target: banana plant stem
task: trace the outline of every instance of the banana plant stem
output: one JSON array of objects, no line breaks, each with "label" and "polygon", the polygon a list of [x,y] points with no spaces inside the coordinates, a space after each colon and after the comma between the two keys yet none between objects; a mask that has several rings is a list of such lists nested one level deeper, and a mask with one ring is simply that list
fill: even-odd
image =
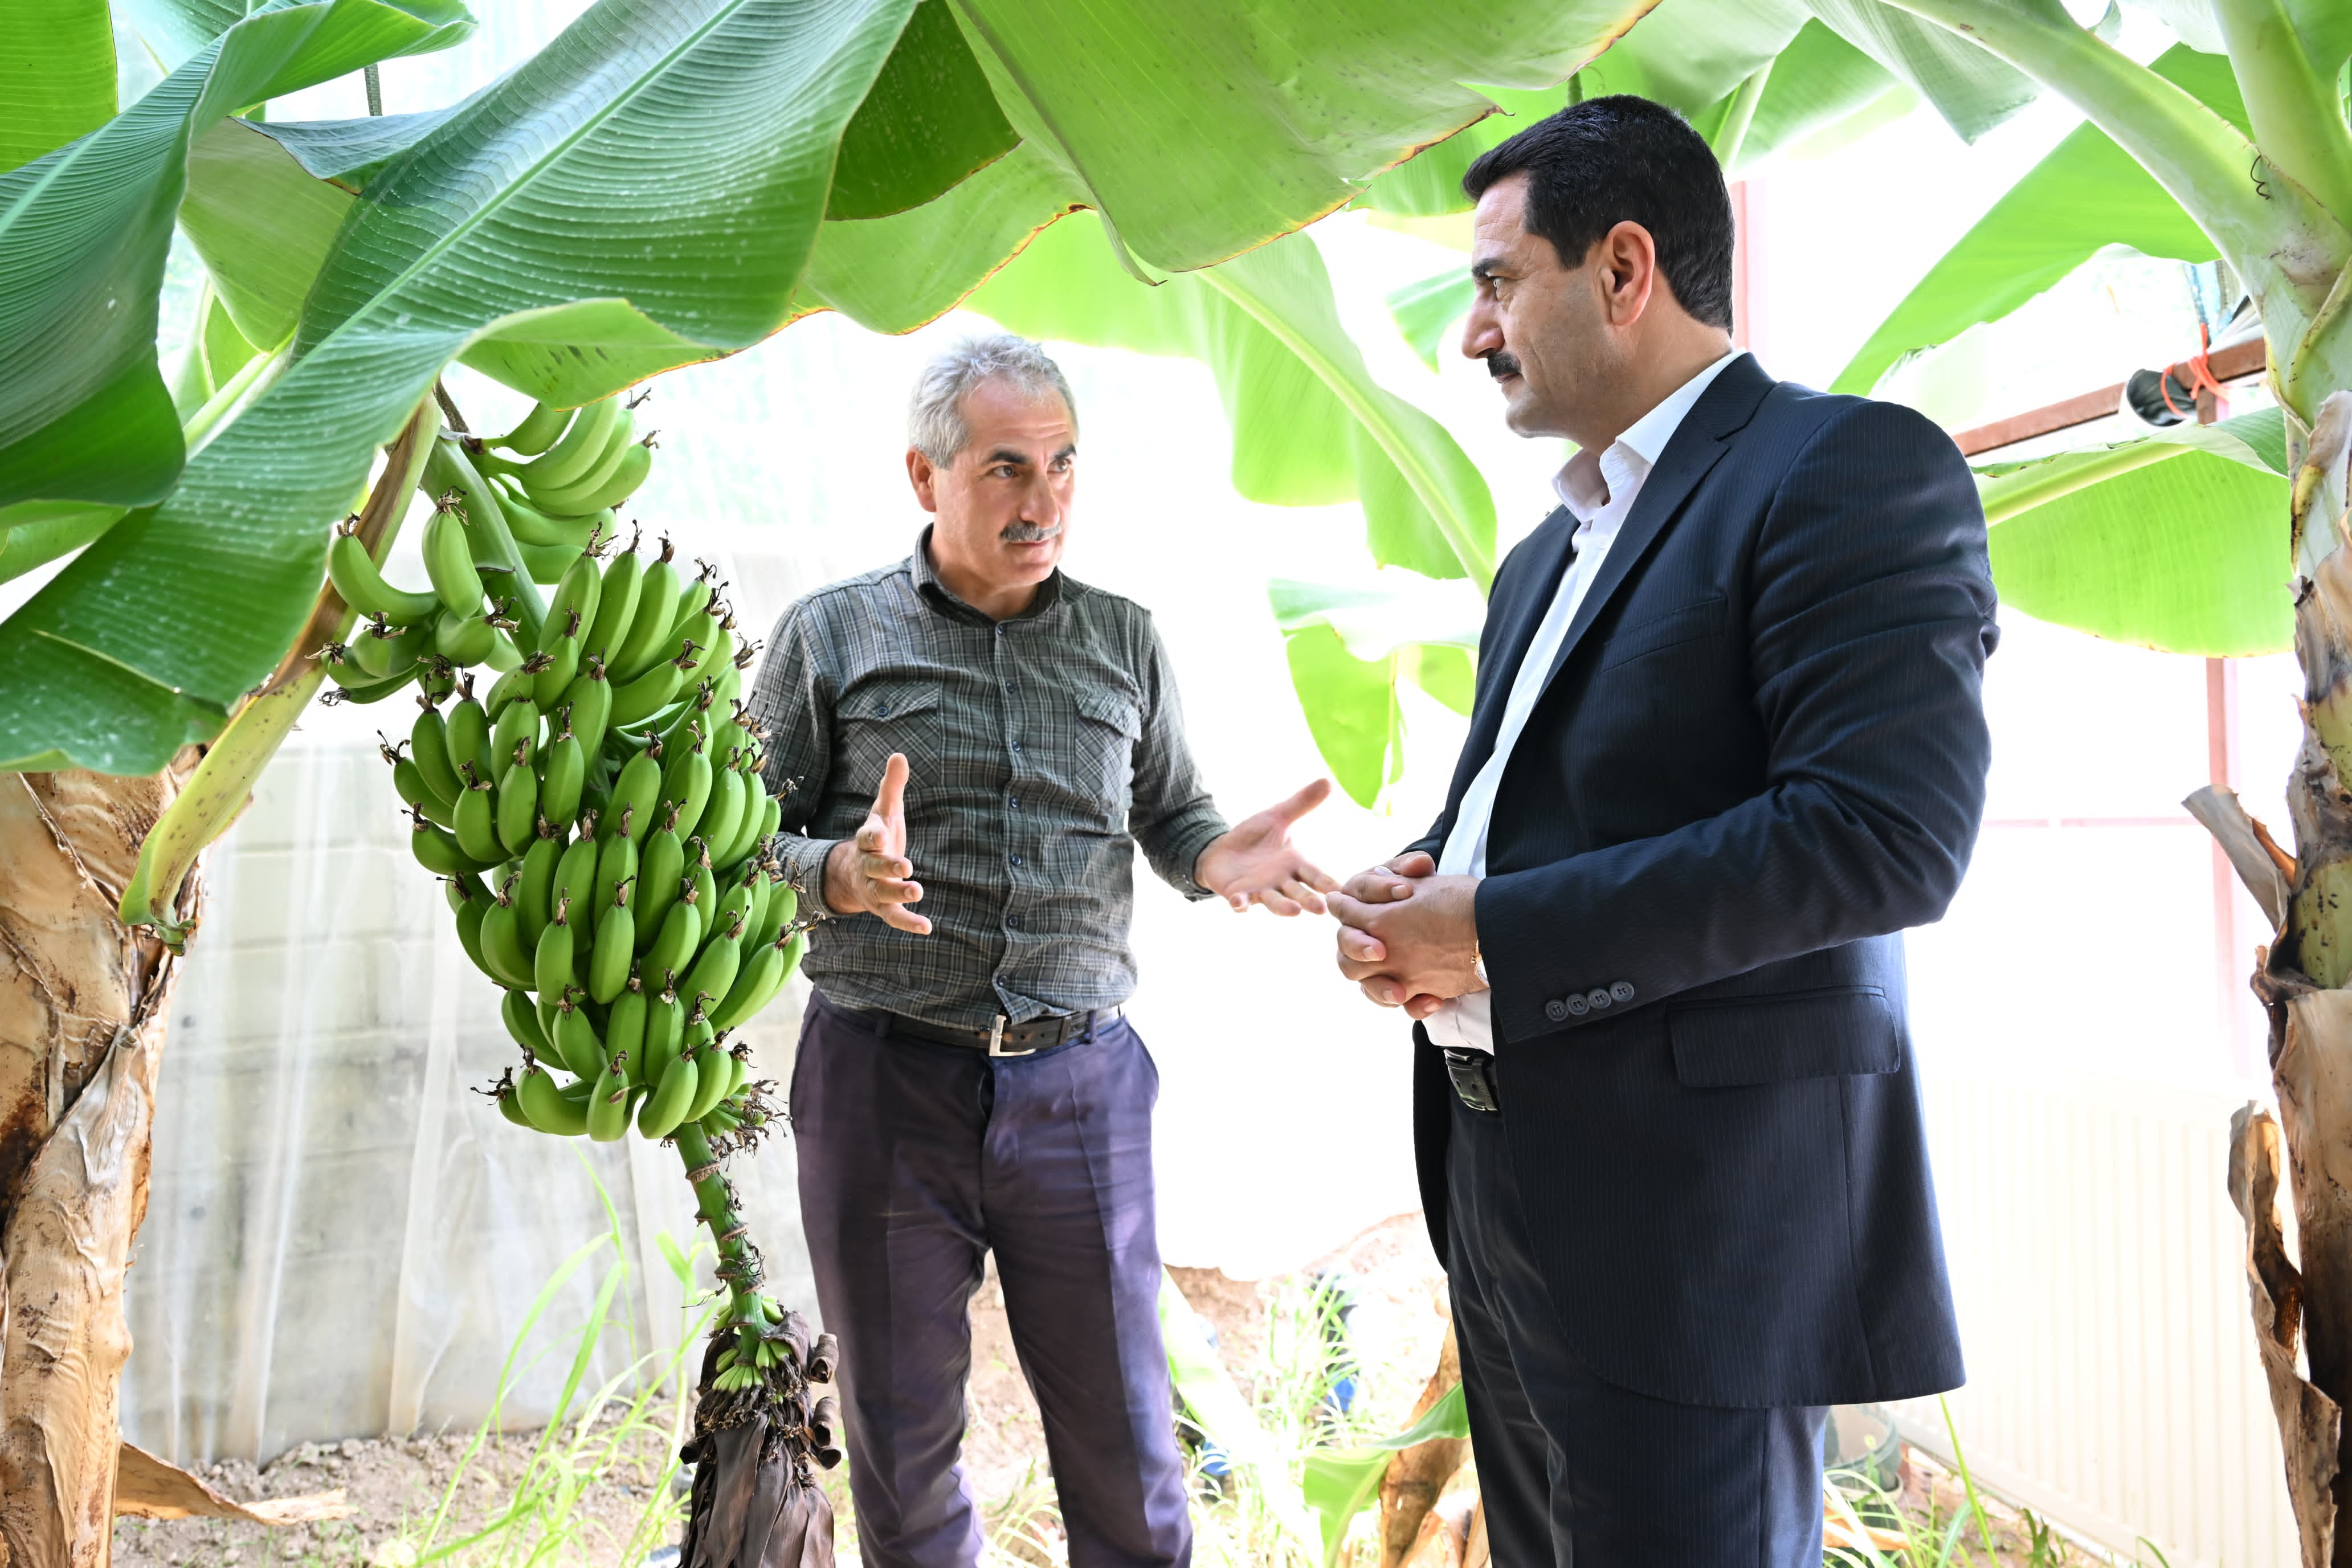
[{"label": "banana plant stem", "polygon": [[720,1276],[730,1291],[726,1322],[762,1322],[757,1297],[760,1281],[748,1246],[743,1218],[733,1206],[728,1184],[700,1126],[688,1123],[678,1128],[672,1136],[692,1185],[701,1219],[710,1226],[720,1259]]}]

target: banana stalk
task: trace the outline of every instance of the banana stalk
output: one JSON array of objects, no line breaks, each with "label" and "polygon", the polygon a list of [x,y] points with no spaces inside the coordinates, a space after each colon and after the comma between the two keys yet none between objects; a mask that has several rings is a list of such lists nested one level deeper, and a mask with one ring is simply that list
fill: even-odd
[{"label": "banana stalk", "polygon": [[[712,1147],[698,1125],[679,1127],[674,1138],[703,1219],[718,1239],[719,1276],[730,1289],[730,1306],[705,1353],[693,1436],[682,1456],[697,1465],[678,1568],[830,1568],[834,1561],[831,1501],[814,1478],[813,1466],[836,1462],[833,1400],[812,1400],[810,1383],[832,1381],[833,1336],[812,1339],[796,1313],[786,1311],[772,1322],[759,1295],[762,1265]],[[749,1386],[727,1387],[719,1364],[729,1352],[757,1339],[782,1352]]]},{"label": "banana stalk", "polygon": [[[203,850],[225,833],[249,802],[251,789],[326,678],[320,651],[349,636],[355,616],[331,583],[323,586],[299,636],[271,676],[253,693],[205,752],[203,762],[142,844],[136,867],[122,893],[118,913],[124,925],[151,928],[170,951],[179,953],[193,928],[172,916],[182,884]],[[386,466],[362,508],[358,535],[379,560],[394,539],[440,426],[439,410],[428,395],[387,453]]]}]

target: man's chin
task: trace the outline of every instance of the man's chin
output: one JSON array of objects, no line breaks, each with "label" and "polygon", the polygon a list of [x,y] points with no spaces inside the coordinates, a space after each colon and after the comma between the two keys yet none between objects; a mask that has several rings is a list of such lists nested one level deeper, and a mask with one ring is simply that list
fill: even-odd
[{"label": "man's chin", "polygon": [[1056,569],[1064,543],[1058,537],[1053,540],[1031,542],[1001,542],[1001,555],[1019,580],[1034,583],[1045,581]]}]

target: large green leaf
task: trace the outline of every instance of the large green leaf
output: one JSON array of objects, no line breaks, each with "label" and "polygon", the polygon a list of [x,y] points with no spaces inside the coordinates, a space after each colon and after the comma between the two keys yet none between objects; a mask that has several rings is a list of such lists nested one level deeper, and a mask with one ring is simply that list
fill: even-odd
[{"label": "large green leaf", "polygon": [[1283,633],[1293,685],[1318,750],[1344,790],[1368,808],[1402,772],[1405,726],[1397,684],[1409,679],[1459,713],[1469,713],[1475,694],[1475,656],[1483,618],[1483,603],[1467,584],[1390,573],[1389,581],[1370,588],[1276,580],[1267,584],[1271,606]]},{"label": "large green leaf", "polygon": [[[1879,0],[1663,0],[1576,79],[1579,97],[1631,92],[1680,110],[1717,148],[1735,176],[1768,156],[1865,109],[1906,84],[1933,104],[1956,132],[1972,141],[2030,102],[2037,90],[2030,79],[1973,44]],[[1565,94],[1519,95],[1488,89],[1503,115],[1479,123],[1376,182],[1368,200],[1384,210],[1423,216],[1465,209],[1459,179],[1477,155],[1568,100]],[[1737,96],[1761,73],[1753,107],[1734,149],[1721,136]]]},{"label": "large green leaf", "polygon": [[316,0],[252,16],[199,51],[144,99],[99,129],[0,178],[0,506],[29,498],[81,499],[130,506],[155,500],[169,489],[184,458],[178,422],[156,362],[157,298],[192,139],[239,106],[337,77],[374,60],[453,43],[471,27],[457,0]]},{"label": "large green leaf", "polygon": [[2136,441],[1980,469],[1996,584],[2004,601],[2029,615],[2114,640],[2179,653],[2230,658],[2282,651],[2292,643],[2285,434],[2279,413],[2272,408],[2209,426],[2183,426]]},{"label": "large green leaf", "polygon": [[18,167],[98,128],[116,111],[116,68],[111,19],[106,0],[16,0],[9,6],[5,45],[0,47],[0,174]]},{"label": "large green leaf", "polygon": [[966,302],[968,306],[1028,335],[1196,358],[1211,368],[1234,432],[1232,476],[1236,490],[1249,499],[1280,505],[1318,505],[1360,500],[1373,558],[1436,577],[1471,576],[1483,586],[1493,573],[1495,515],[1491,496],[1474,465],[1438,421],[1374,382],[1339,321],[1324,264],[1309,237],[1291,236],[1203,271],[1175,276],[1156,288],[1139,284],[1120,271],[1097,222],[1076,216],[1045,232]]},{"label": "large green leaf", "polygon": [[[1905,354],[1949,341],[1972,325],[2000,319],[2057,283],[2105,247],[2121,244],[2150,256],[2200,262],[2217,255],[2210,238],[2141,163],[2095,125],[2084,123],[2068,135],[1952,247],[1878,327],[1837,378],[1832,390],[1866,394]],[[2154,61],[2152,67],[2243,131],[2248,120],[2227,59],[2177,46]]]},{"label": "large green leaf", "polygon": [[712,353],[754,343],[782,322],[816,231],[839,139],[901,30],[914,0],[602,0],[545,50],[437,127],[370,181],[307,299],[287,371],[194,458],[170,498],[120,522],[0,628],[0,671],[16,700],[0,717],[0,766],[64,756],[110,772],[152,772],[184,740],[212,733],[234,701],[287,647],[322,576],[327,521],[341,514],[365,476],[373,449],[390,440],[448,360],[495,330],[604,310],[620,300],[654,328]]},{"label": "large green leaf", "polygon": [[1301,1492],[1308,1507],[1319,1516],[1322,1531],[1324,1568],[1335,1568],[1353,1519],[1373,1504],[1391,1458],[1398,1451],[1440,1438],[1463,1438],[1469,1436],[1465,1391],[1458,1382],[1404,1431],[1343,1448],[1317,1450],[1307,1455],[1302,1467]]},{"label": "large green leaf", "polygon": [[1490,113],[1490,100],[1465,82],[1529,89],[1565,81],[1648,7],[1646,0],[1495,0],[1448,7],[1419,0],[1192,0],[1188,5],[1103,4],[1101,0],[958,0],[958,15],[1014,130],[1065,168],[1134,259],[1168,271],[1202,268],[1305,225],[1358,195],[1368,177]]},{"label": "large green leaf", "polygon": [[996,102],[985,74],[972,57],[946,0],[922,0],[845,135],[828,197],[826,216],[839,220],[883,217],[925,204],[1011,150],[1019,139]]}]

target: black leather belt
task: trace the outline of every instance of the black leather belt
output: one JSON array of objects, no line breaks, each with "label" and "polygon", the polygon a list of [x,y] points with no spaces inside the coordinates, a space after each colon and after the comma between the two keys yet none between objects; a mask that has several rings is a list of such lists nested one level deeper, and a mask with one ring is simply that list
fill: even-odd
[{"label": "black leather belt", "polygon": [[1019,1058],[1088,1037],[1097,1024],[1108,1024],[1120,1016],[1118,1007],[1044,1017],[1020,1024],[1008,1024],[1001,1015],[989,1029],[944,1026],[883,1010],[839,1008],[885,1037],[894,1036],[977,1049],[995,1058]]},{"label": "black leather belt", "polygon": [[1499,1111],[1499,1094],[1494,1072],[1494,1057],[1486,1052],[1466,1049],[1443,1048],[1443,1054],[1453,1089],[1465,1106],[1475,1111],[1496,1113]]}]

